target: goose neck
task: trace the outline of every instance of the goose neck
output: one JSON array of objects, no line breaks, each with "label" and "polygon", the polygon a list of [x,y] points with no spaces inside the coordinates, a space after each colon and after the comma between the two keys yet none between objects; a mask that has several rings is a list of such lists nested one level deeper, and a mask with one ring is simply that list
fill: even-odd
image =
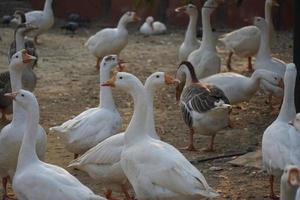
[{"label": "goose neck", "polygon": [[298,187],[289,186],[286,179],[282,179],[284,180],[281,180],[280,189],[280,200],[295,200],[296,195],[297,191],[297,189]]},{"label": "goose neck", "polygon": [[298,75],[292,71],[293,72],[289,72],[288,69],[285,74],[284,81],[284,93],[283,102],[278,116],[277,119],[281,121],[288,122],[294,118],[296,114],[294,98],[294,93],[296,77]]},{"label": "goose neck", "polygon": [[146,128],[147,132],[152,138],[159,139],[159,137],[156,132],[155,127],[154,115],[153,104],[154,99],[155,87],[151,85],[147,80],[145,84],[145,88],[147,95],[147,103],[148,101],[147,108],[147,115]]},{"label": "goose neck", "polygon": [[52,4],[53,0],[46,0],[44,6],[44,11],[51,12],[52,14]]},{"label": "goose neck", "polygon": [[266,0],[265,7],[265,19],[268,25],[268,30],[267,30],[269,37],[268,39],[270,40],[270,45],[271,43],[272,37],[272,33],[274,29],[273,21],[272,16],[272,5],[269,5],[269,2],[268,4]]},{"label": "goose neck", "polygon": [[25,44],[23,43],[25,43],[24,36],[22,32],[16,31],[15,34],[15,40],[16,48],[16,52],[21,50],[25,48]]},{"label": "goose neck", "polygon": [[128,23],[125,17],[124,16],[122,17],[121,18],[118,23],[117,28],[119,30],[126,30],[127,32],[127,28],[126,28]]},{"label": "goose neck", "polygon": [[214,44],[213,34],[211,26],[210,18],[210,14],[206,9],[208,8],[203,8],[201,13],[202,17],[203,35],[202,43],[201,44],[201,48],[205,48],[213,50],[217,49],[216,48]]},{"label": "goose neck", "polygon": [[269,37],[267,30],[268,25],[267,25],[263,27],[260,27],[261,35],[261,37],[259,49],[257,55],[258,60],[260,58],[267,58],[265,59],[271,58],[270,46],[270,42]]},{"label": "goose neck", "polygon": [[144,86],[140,84],[131,89],[130,93],[133,99],[134,103],[134,112],[131,120],[125,132],[125,144],[128,145],[136,144],[137,141],[142,139],[146,137],[147,136],[145,126],[147,118],[147,94],[146,94]]},{"label": "goose neck", "polygon": [[17,169],[20,169],[37,161],[39,161],[36,151],[36,139],[38,130],[39,118],[39,113],[38,106],[36,109],[35,107],[30,110],[25,111],[26,113],[26,121],[25,119],[26,124],[23,138],[22,143],[19,154],[18,161]]},{"label": "goose neck", "polygon": [[189,22],[185,36],[185,42],[192,42],[197,39],[196,37],[197,33],[196,33],[198,13],[193,13],[195,14],[190,14],[189,17]]},{"label": "goose neck", "polygon": [[[100,102],[99,107],[102,108],[106,108],[111,110],[115,110],[116,108],[114,100],[112,93],[112,91],[111,87],[106,87],[100,86],[99,98]],[[106,69],[105,70],[102,66],[100,69],[100,84],[104,83],[105,81],[109,80],[110,76],[110,70]]]},{"label": "goose neck", "polygon": [[249,90],[253,91],[257,91],[258,87],[259,89],[260,81],[262,80],[263,74],[256,70],[251,76],[249,80],[248,78],[249,82]]}]

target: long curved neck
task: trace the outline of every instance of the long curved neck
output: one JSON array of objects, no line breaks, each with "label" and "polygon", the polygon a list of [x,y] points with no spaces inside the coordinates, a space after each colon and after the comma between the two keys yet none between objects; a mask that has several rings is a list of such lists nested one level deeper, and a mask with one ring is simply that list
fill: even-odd
[{"label": "long curved neck", "polygon": [[212,50],[216,50],[215,43],[213,38],[213,34],[210,21],[210,15],[207,11],[206,8],[202,8],[202,13],[201,11],[202,19],[203,33],[203,37],[201,45],[201,48],[204,48]]},{"label": "long curved neck", "polygon": [[[104,108],[110,109],[113,110],[116,108],[112,93],[111,87],[106,87],[100,86],[100,97],[99,95],[100,102],[99,107]],[[103,69],[103,67],[100,67],[100,84],[104,83],[106,81],[111,77],[109,77],[110,73],[110,70],[107,69]]]},{"label": "long curved neck", "polygon": [[52,4],[53,0],[46,0],[44,5],[44,9],[42,10],[53,13],[52,8]]},{"label": "long curved neck", "polygon": [[146,128],[147,132],[152,138],[159,139],[159,136],[158,136],[156,131],[155,128],[154,114],[153,105],[155,89],[149,82],[150,81],[146,81],[145,85],[145,89],[147,94],[147,103],[148,101],[147,107],[148,107],[147,111],[147,115]]},{"label": "long curved neck", "polygon": [[260,80],[262,79],[263,74],[259,73],[259,71],[254,71],[254,72],[250,78],[248,78],[247,85],[248,85],[247,89],[249,93],[255,93],[258,89],[260,84]]},{"label": "long curved neck", "polygon": [[286,71],[286,73],[284,79],[284,94],[283,101],[277,120],[288,122],[294,118],[296,114],[294,98],[294,91],[296,78],[296,74]]},{"label": "long curved neck", "polygon": [[34,162],[39,161],[36,151],[36,136],[38,131],[39,117],[39,112],[38,108],[33,108],[32,110],[28,111],[26,111],[26,125],[22,143],[19,154],[18,161],[17,169],[20,169],[27,166],[28,165],[32,164]]},{"label": "long curved neck", "polygon": [[196,35],[197,35],[196,31],[197,23],[198,13],[193,14],[189,15],[189,22],[185,36],[184,42],[194,42],[192,41],[197,40]]},{"label": "long curved neck", "polygon": [[259,58],[271,58],[270,45],[270,40],[267,29],[268,28],[268,24],[267,26],[261,27],[260,28],[261,33],[261,37],[259,49],[256,57]]},{"label": "long curved neck", "polygon": [[[22,72],[14,70],[10,68],[9,70],[10,74],[11,88],[13,92],[22,89],[22,82],[21,78],[22,76]],[[14,101],[13,102],[13,112],[12,123],[17,123],[21,121],[23,121],[24,117],[24,113],[25,115],[23,108]]]},{"label": "long curved neck", "polygon": [[273,21],[272,16],[272,5],[270,5],[267,3],[265,3],[265,19],[268,25],[268,30],[267,30],[268,32],[270,43],[271,45],[273,31],[274,29]]},{"label": "long curved neck", "polygon": [[21,50],[24,49],[25,49],[25,42],[23,33],[22,33],[18,31],[16,31],[15,34],[16,50],[16,52]]},{"label": "long curved neck", "polygon": [[131,92],[131,96],[133,97],[134,105],[134,112],[131,120],[125,132],[125,145],[129,145],[134,144],[139,140],[143,138],[147,135],[145,131],[146,129],[145,125],[147,118],[147,95],[144,87],[141,83],[140,85],[136,85]]},{"label": "long curved neck", "polygon": [[122,16],[119,21],[117,27],[119,29],[128,31],[127,30],[127,28],[126,27],[128,22],[126,22],[126,20],[124,16]]},{"label": "long curved neck", "polygon": [[288,186],[286,182],[287,182],[287,180],[283,180],[281,181],[280,190],[280,200],[295,200],[296,195],[297,191],[297,187],[292,187]]}]

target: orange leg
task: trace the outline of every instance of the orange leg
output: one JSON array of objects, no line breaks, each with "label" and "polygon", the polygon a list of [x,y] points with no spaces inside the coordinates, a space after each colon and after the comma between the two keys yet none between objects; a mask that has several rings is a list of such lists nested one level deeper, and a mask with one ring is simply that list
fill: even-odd
[{"label": "orange leg", "polygon": [[248,69],[249,71],[253,71],[252,62],[252,58],[250,57],[248,57]]},{"label": "orange leg", "polygon": [[276,194],[275,196],[273,185],[274,181],[274,176],[272,175],[271,174],[269,178],[270,188],[270,198],[274,200],[280,199],[279,198]]},{"label": "orange leg", "polygon": [[215,135],[212,135],[209,147],[206,149],[203,150],[206,152],[214,152],[215,151],[214,147],[214,143]]},{"label": "orange leg", "polygon": [[228,56],[227,63],[227,69],[230,71],[232,71],[231,63],[231,59],[233,54],[233,52],[230,52]]},{"label": "orange leg", "polygon": [[119,200],[117,199],[112,197],[112,190],[110,189],[108,189],[105,194],[105,197],[109,200]]},{"label": "orange leg", "polygon": [[187,147],[181,148],[183,150],[193,151],[197,151],[193,144],[193,140],[194,130],[193,128],[190,128],[190,131],[189,144]]},{"label": "orange leg", "polygon": [[2,177],[2,181],[3,193],[2,200],[9,200],[9,199],[7,195],[7,187],[8,177],[4,177],[3,179]]},{"label": "orange leg", "polygon": [[122,185],[122,190],[125,196],[125,200],[131,200],[134,198],[131,198],[130,193],[129,195],[128,190],[126,186],[127,185]]}]

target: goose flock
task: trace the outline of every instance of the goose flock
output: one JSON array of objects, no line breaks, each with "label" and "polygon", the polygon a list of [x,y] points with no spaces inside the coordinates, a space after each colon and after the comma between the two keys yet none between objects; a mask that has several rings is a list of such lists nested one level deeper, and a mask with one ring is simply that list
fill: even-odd
[{"label": "goose flock", "polygon": [[[233,105],[248,101],[260,90],[269,97],[270,105],[272,96],[283,98],[278,116],[264,131],[262,141],[262,162],[263,168],[269,176],[270,190],[270,198],[277,199],[273,186],[275,178],[280,178],[280,200],[300,200],[300,115],[295,112],[294,91],[297,73],[295,64],[282,61],[272,56],[271,47],[275,33],[271,12],[273,6],[279,6],[275,0],[265,0],[265,19],[261,17],[254,17],[253,26],[247,26],[216,38],[211,26],[211,16],[225,0],[206,0],[201,10],[203,33],[202,42],[197,39],[198,8],[194,5],[190,4],[176,8],[173,12],[181,12],[189,15],[189,22],[184,39],[179,48],[178,55],[179,66],[174,66],[176,72],[174,77],[166,72],[158,71],[151,74],[143,84],[138,77],[125,71],[124,60],[120,59],[120,54],[128,43],[127,23],[141,21],[136,12],[128,11],[123,14],[115,28],[104,28],[87,40],[85,46],[96,59],[96,67],[99,71],[100,82],[99,91],[99,105],[85,111],[61,124],[50,128],[50,133],[59,136],[66,150],[74,155],[74,160],[70,161],[68,167],[83,171],[101,187],[106,190],[103,197],[95,193],[62,167],[44,162],[48,135],[40,123],[40,107],[37,99],[33,93],[37,83],[37,78],[34,69],[38,62],[37,47],[38,37],[48,31],[54,24],[52,4],[53,0],[46,0],[43,11],[24,12],[17,10],[12,21],[17,24],[9,51],[8,62],[8,71],[0,73],[0,110],[2,114],[1,121],[8,121],[0,133],[0,173],[3,189],[3,200],[8,200],[7,184],[11,182],[15,196],[20,200],[51,200],[55,199],[72,200],[115,200],[114,192],[123,193],[126,200],[136,199],[141,200],[182,200],[220,197],[219,191],[207,182],[203,173],[191,164],[187,158],[174,146],[162,140],[156,130],[154,110],[154,100],[155,92],[165,86],[172,87],[184,122],[189,130],[189,142],[185,150],[196,151],[194,139],[195,134],[210,136],[211,140],[206,151],[215,151],[215,137],[228,127],[232,127],[231,113]],[[231,58],[233,54],[248,58],[248,69],[253,73],[248,77],[235,72],[221,72],[221,59],[216,46],[219,40],[230,51],[226,67],[231,70]],[[135,109],[127,128],[122,132],[122,117],[119,112],[112,91],[115,87],[131,95]],[[166,25],[149,15],[138,31],[147,36],[167,33]],[[252,68],[251,56],[256,58]],[[9,122],[8,114],[12,114],[12,118]]]}]

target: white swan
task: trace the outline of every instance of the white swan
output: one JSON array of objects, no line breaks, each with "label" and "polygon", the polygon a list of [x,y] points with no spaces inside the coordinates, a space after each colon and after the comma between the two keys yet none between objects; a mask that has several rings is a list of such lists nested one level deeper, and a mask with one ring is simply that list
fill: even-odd
[{"label": "white swan", "polygon": [[300,133],[292,126],[288,123],[294,118],[296,114],[294,100],[294,91],[297,71],[294,64],[288,64],[286,70],[284,78],[284,96],[283,101],[280,112],[278,116],[274,122],[266,129],[263,135],[262,144],[262,150],[263,166],[270,176],[270,196],[275,197],[273,189],[273,184],[274,176],[280,176],[286,165],[290,164],[294,164],[300,166]]},{"label": "white swan", "polygon": [[188,59],[189,54],[200,47],[201,43],[197,38],[197,29],[196,31],[197,26],[198,14],[198,10],[196,6],[192,4],[188,4],[188,5],[176,8],[175,11],[178,12],[184,12],[189,15],[189,23],[186,31],[184,40],[179,49],[179,60],[180,62],[185,61]]},{"label": "white swan", "polygon": [[[46,32],[53,26],[54,22],[54,16],[53,12],[52,5],[53,0],[46,0],[44,5],[44,9],[42,10],[43,11],[39,10],[32,11],[25,13],[26,21],[26,23],[29,23],[33,25],[39,29],[30,32],[27,34],[34,37],[34,41],[38,44],[38,36]],[[20,24],[22,20],[21,19],[17,19]]]},{"label": "white swan", "polygon": [[162,22],[156,21],[153,20],[155,19],[151,16],[148,16],[143,24],[140,28],[140,32],[145,35],[160,34],[162,34],[166,32],[167,30],[166,26]]},{"label": "white swan", "polygon": [[[74,167],[84,171],[88,173],[93,179],[99,180],[100,184],[107,188],[106,196],[107,200],[111,198],[112,190],[117,191],[122,191],[125,195],[128,200],[130,197],[127,191],[128,189],[128,182],[126,177],[120,165],[120,159],[124,144],[124,131],[108,138],[91,149],[77,159],[71,162],[70,167]],[[145,88],[147,92],[147,98],[148,104],[146,128],[148,134],[155,139],[159,139],[158,133],[157,135],[154,122],[153,109],[153,97],[156,89],[166,84],[175,84],[177,81],[170,76],[162,72],[155,72],[147,78],[145,84]]]},{"label": "white swan", "polygon": [[165,199],[179,200],[192,199],[198,199],[202,196],[209,197],[219,196],[207,183],[203,175],[174,147],[166,143],[151,137],[146,133],[147,107],[147,96],[145,88],[139,80],[133,75],[123,72],[118,72],[115,77],[103,84],[107,86],[114,86],[123,90],[132,95],[134,102],[134,114],[125,132],[125,145],[121,155],[121,166],[124,172],[134,189],[137,199],[141,200],[156,199],[164,200]]},{"label": "white swan", "polygon": [[[6,186],[8,178],[13,178],[17,165],[18,154],[19,152],[26,125],[25,121],[26,117],[24,109],[19,105],[13,102],[13,116],[12,121],[1,130],[0,135],[0,175],[2,178],[2,183],[4,187],[3,198],[4,200],[7,196]],[[28,63],[32,62],[36,58],[26,53],[26,50],[21,50],[14,54],[11,59],[9,67],[12,91],[16,91],[22,89],[22,80],[21,82],[22,73]],[[39,158],[43,161],[46,148],[47,139],[46,138],[46,134],[43,128],[38,124],[37,131],[36,148]]]},{"label": "white swan", "polygon": [[280,200],[299,200],[299,197],[295,198],[297,193],[298,188],[300,185],[300,170],[298,166],[292,165],[287,165],[285,168],[281,177],[280,188]]},{"label": "white swan", "polygon": [[140,19],[136,14],[135,12],[126,12],[120,19],[116,28],[105,28],[98,32],[94,35],[89,38],[85,44],[85,45],[88,49],[97,59],[97,61],[96,68],[99,69],[99,64],[101,60],[104,56],[112,54],[116,54],[119,55],[122,50],[123,49],[124,49],[128,42],[128,32],[126,26],[129,22],[139,21]]},{"label": "white swan", "polygon": [[195,74],[192,64],[187,61],[185,61],[180,64],[176,74],[176,78],[178,78],[181,82],[176,89],[176,98],[179,103],[181,109],[184,122],[186,123],[190,130],[189,145],[184,149],[194,151],[196,150],[193,144],[193,136],[196,130],[201,134],[211,136],[211,141],[209,146],[208,151],[214,151],[214,139],[218,131],[226,127],[230,126],[230,120],[229,115],[231,108],[228,99],[222,90],[214,85],[205,84],[198,80]]},{"label": "white swan", "polygon": [[19,90],[18,92],[12,93],[8,93],[7,95],[14,99],[17,105],[22,107],[24,109],[26,118],[25,119],[24,135],[18,158],[17,168],[13,180],[13,188],[18,199],[21,200],[41,200],[39,199],[48,200],[56,199],[75,200],[106,200],[103,198],[96,195],[89,189],[78,181],[75,177],[62,168],[57,166],[42,162],[38,157],[36,150],[37,133],[39,128],[39,106],[35,97],[31,92],[24,90]]},{"label": "white swan", "polygon": [[[244,76],[237,73],[229,72],[216,74],[200,80],[201,82],[214,85],[221,89],[229,100],[230,104],[236,104],[245,101],[249,101],[252,96],[258,91],[260,84],[267,85],[265,84],[270,84],[274,86],[279,85],[282,79],[277,73],[272,72],[265,70],[261,69],[257,70],[249,77]],[[278,89],[282,89],[279,86]]]},{"label": "white swan", "polygon": [[188,61],[191,62],[195,69],[196,74],[199,79],[215,74],[219,73],[221,68],[221,60],[219,56],[218,55],[216,48],[216,42],[214,37],[212,31],[210,20],[211,15],[216,8],[218,7],[218,2],[221,0],[207,0],[204,5],[202,9],[202,20],[203,32],[203,36],[200,48],[192,52],[188,57]]},{"label": "white swan", "polygon": [[[50,130],[58,133],[64,141],[66,149],[71,152],[75,154],[75,158],[80,154],[82,154],[102,141],[107,138],[117,133],[120,129],[122,125],[122,120],[120,115],[115,105],[114,100],[112,94],[111,88],[101,87],[100,92],[100,103],[98,107],[89,109],[83,112],[74,118],[69,120],[65,122],[61,125],[50,128]],[[115,54],[104,57],[101,63],[100,72],[100,83],[101,83],[109,79],[110,73],[113,68],[122,62],[118,58]]]},{"label": "white swan", "polygon": [[[260,43],[260,30],[256,27],[252,25],[250,26],[246,26],[244,27],[224,35],[219,39],[225,46],[225,48],[229,50],[229,55],[227,61],[227,66],[228,70],[232,70],[231,65],[231,59],[233,54],[235,54],[239,56],[239,57],[248,58],[248,70],[252,71],[252,66],[251,57],[255,56],[258,51]],[[273,26],[272,17],[271,12],[272,14],[272,7],[275,6],[279,6],[277,2],[274,0],[266,0],[265,3],[265,17],[269,26],[268,31],[270,35],[273,35],[274,30]]]}]

